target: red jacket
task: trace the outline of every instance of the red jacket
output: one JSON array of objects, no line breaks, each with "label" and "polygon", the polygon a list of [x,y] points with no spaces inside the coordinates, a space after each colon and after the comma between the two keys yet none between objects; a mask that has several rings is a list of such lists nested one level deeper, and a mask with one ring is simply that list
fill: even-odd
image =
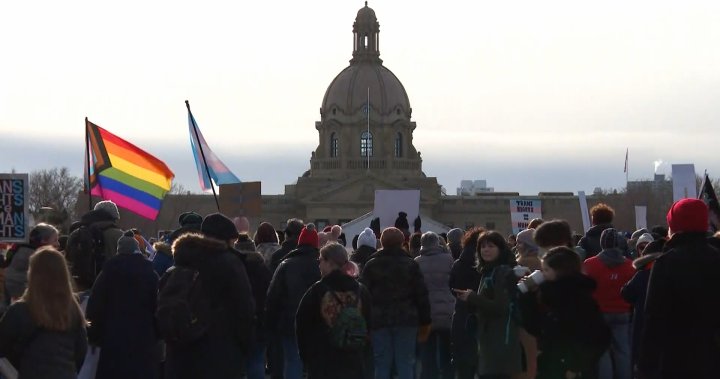
[{"label": "red jacket", "polygon": [[630,312],[631,305],[624,300],[621,295],[621,288],[635,275],[635,270],[632,265],[632,261],[626,259],[621,265],[610,268],[596,256],[587,259],[584,263],[584,269],[585,273],[596,281],[597,287],[593,295],[603,313],[625,313]]}]

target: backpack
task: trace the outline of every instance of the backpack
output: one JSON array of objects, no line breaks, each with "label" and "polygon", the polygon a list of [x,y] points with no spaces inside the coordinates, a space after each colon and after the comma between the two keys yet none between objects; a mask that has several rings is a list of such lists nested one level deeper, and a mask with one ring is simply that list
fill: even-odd
[{"label": "backpack", "polygon": [[71,263],[71,275],[80,283],[90,288],[94,284],[95,280],[102,269],[105,259],[105,255],[103,229],[89,225],[82,225],[72,233],[68,239],[68,245],[66,249],[68,253],[68,259]]},{"label": "backpack", "polygon": [[160,289],[157,300],[157,309],[155,315],[160,336],[167,342],[185,344],[191,343],[201,338],[207,334],[212,318],[212,309],[209,298],[204,293],[200,272],[193,267],[181,266],[171,266],[165,274],[163,280],[164,284]]},{"label": "backpack", "polygon": [[360,299],[360,287],[358,287],[355,301],[351,303],[344,303],[334,291],[328,290],[331,295],[342,308],[339,312],[332,325],[329,326],[330,345],[334,348],[342,351],[355,352],[364,350],[368,343],[368,329],[366,321],[361,312],[358,306]]}]

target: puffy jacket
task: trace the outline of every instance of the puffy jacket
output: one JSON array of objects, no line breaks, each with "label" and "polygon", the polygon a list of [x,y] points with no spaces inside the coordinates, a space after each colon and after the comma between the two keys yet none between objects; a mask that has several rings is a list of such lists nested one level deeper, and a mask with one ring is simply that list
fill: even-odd
[{"label": "puffy jacket", "polygon": [[639,367],[642,377],[655,378],[717,378],[720,367],[720,299],[717,289],[717,273],[720,266],[720,251],[708,243],[704,233],[679,233],[672,236],[665,246],[665,254],[656,260],[651,270],[645,307],[645,331],[641,339]]},{"label": "puffy jacket", "polygon": [[197,268],[201,277],[205,295],[209,297],[212,308],[222,310],[211,323],[207,334],[201,340],[189,345],[167,344],[166,378],[180,379],[231,378],[240,377],[245,368],[239,357],[245,353],[254,340],[254,327],[255,305],[250,284],[244,263],[227,245],[226,242],[198,235],[187,234],[178,238],[173,246],[176,265]]},{"label": "puffy jacket", "polygon": [[608,266],[597,256],[586,259],[584,265],[584,270],[587,275],[596,281],[597,287],[594,293],[594,297],[603,313],[625,313],[630,312],[631,305],[623,299],[621,295],[621,288],[635,275],[635,270],[632,265],[632,261],[625,259],[623,264],[613,267]]},{"label": "puffy jacket", "polygon": [[19,372],[19,377],[23,379],[76,379],[79,370],[84,360],[87,348],[86,328],[78,319],[73,327],[64,332],[48,331],[37,327],[32,320],[28,306],[25,302],[19,301],[10,306],[0,322],[0,356],[7,356]]},{"label": "puffy jacket", "polygon": [[266,325],[268,329],[278,331],[284,335],[289,336],[295,335],[295,316],[301,300],[307,289],[321,278],[318,262],[319,250],[311,246],[303,245],[290,252],[278,267],[273,276],[268,292],[266,303]]},{"label": "puffy jacket", "polygon": [[271,256],[270,268],[273,273],[277,270],[277,268],[289,253],[297,248],[297,238],[293,239],[284,241],[279,249],[274,252]]},{"label": "puffy jacket", "polygon": [[422,248],[420,251],[420,256],[414,259],[418,264],[428,290],[431,310],[432,326],[432,330],[449,330],[451,327],[452,316],[455,308],[455,297],[448,286],[449,282],[450,272],[452,268],[453,262],[451,254],[440,246],[431,248]]},{"label": "puffy jacket", "polygon": [[423,276],[417,263],[401,248],[395,249],[382,249],[376,252],[366,264],[361,276],[360,280],[370,291],[372,298],[372,328],[376,329],[400,326],[407,326],[414,327],[431,324],[430,306],[428,292]]}]

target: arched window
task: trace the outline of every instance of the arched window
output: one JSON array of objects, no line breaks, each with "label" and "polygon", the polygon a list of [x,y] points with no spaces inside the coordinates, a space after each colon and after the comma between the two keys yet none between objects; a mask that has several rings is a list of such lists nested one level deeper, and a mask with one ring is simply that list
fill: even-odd
[{"label": "arched window", "polygon": [[397,133],[395,141],[395,157],[402,157],[402,135],[401,133]]},{"label": "arched window", "polygon": [[361,136],[361,143],[360,148],[362,158],[363,157],[373,156],[373,137],[370,132],[364,131]]},{"label": "arched window", "polygon": [[330,137],[330,158],[334,158],[338,156],[338,140],[335,133],[333,132]]}]

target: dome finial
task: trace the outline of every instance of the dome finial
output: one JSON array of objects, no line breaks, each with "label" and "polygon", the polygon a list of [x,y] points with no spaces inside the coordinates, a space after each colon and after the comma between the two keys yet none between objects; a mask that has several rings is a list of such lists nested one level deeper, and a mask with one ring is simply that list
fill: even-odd
[{"label": "dome finial", "polygon": [[368,7],[368,1],[365,1],[365,7]]}]

